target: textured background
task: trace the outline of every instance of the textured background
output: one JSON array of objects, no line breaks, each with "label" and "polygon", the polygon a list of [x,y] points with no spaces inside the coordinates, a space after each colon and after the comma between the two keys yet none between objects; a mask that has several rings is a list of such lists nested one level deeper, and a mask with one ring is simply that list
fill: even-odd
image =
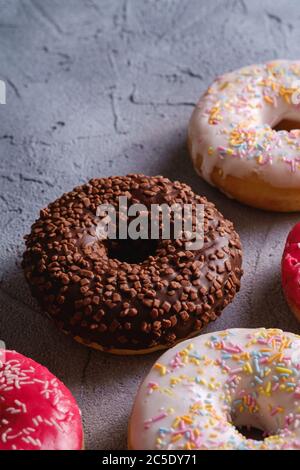
[{"label": "textured background", "polygon": [[30,296],[20,268],[20,260],[24,246],[22,238],[29,230],[40,209],[61,194],[92,177],[139,172],[160,174],[187,182],[198,192],[213,200],[228,218],[232,219],[241,236],[244,248],[244,274],[241,291],[219,320],[206,329],[211,331],[228,327],[278,327],[292,331],[300,331],[281,294],[279,262],[287,232],[298,219],[297,215],[271,214],[248,208],[229,200],[199,179],[192,169],[185,146],[187,124],[194,103],[216,75],[247,64],[277,58],[299,58],[300,30],[300,0],[279,1],[253,0],[147,0],[0,0],[0,77],[8,83],[7,105],[0,106],[0,337],[8,346],[43,363],[71,388],[83,411],[87,447],[93,449],[122,449],[126,447],[126,430],[129,415],[137,386],[157,356],[121,358],[89,351],[58,332],[49,320],[44,318]]}]

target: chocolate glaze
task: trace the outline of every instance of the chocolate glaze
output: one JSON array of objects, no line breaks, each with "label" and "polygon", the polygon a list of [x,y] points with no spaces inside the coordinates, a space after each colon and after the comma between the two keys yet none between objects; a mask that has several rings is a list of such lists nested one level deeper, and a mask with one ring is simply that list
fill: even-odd
[{"label": "chocolate glaze", "polygon": [[[95,343],[104,349],[133,350],[152,349],[161,345],[169,346],[191,334],[219,316],[226,305],[231,302],[240,285],[242,256],[240,240],[231,223],[218,212],[214,205],[202,197],[195,195],[189,186],[178,182],[172,182],[161,176],[128,175],[119,177],[96,179],[67,193],[41,211],[40,217],[33,225],[30,234],[26,237],[26,248],[22,264],[32,293],[46,313],[54,319],[58,326],[87,344]],[[204,227],[204,246],[201,250],[189,251],[185,249],[184,240],[159,240],[153,244],[153,254],[143,259],[149,252],[145,247],[145,239],[123,245],[125,250],[130,249],[121,259],[110,258],[110,254],[116,254],[121,246],[111,246],[117,243],[111,240],[99,241],[95,232],[97,222],[96,211],[99,204],[108,203],[116,205],[121,194],[127,196],[133,204],[138,202],[146,205],[168,203],[205,204]],[[132,253],[132,249],[137,250],[136,258]]]}]

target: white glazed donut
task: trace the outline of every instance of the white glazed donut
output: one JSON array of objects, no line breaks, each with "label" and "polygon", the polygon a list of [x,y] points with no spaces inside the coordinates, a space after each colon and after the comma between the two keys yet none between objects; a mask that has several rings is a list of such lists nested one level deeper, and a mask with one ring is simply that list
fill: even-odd
[{"label": "white glazed donut", "polygon": [[[206,334],[179,344],[165,353],[154,365],[140,388],[134,405],[129,428],[129,448],[136,450],[166,449],[171,450],[185,449],[212,450],[259,450],[300,449],[300,336],[275,329],[262,329],[232,329],[211,334]],[[263,430],[266,436],[262,441],[247,438],[238,431],[239,426],[250,426]]]},{"label": "white glazed donut", "polygon": [[[200,100],[193,113],[189,124],[188,141],[190,152],[196,171],[209,183],[216,186],[229,196],[252,206],[270,210],[287,211],[300,210],[300,116],[300,61],[275,61],[264,64],[248,66],[217,78]],[[285,128],[290,130],[275,130],[274,127],[285,120]]]}]

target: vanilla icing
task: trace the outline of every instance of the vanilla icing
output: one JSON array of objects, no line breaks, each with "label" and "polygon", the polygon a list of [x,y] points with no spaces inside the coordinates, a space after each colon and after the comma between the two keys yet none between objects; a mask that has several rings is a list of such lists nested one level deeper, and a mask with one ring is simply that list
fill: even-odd
[{"label": "vanilla icing", "polygon": [[[259,329],[234,329],[202,335],[179,344],[162,355],[153,367],[141,386],[134,405],[130,425],[130,446],[134,449],[197,449],[201,450],[214,449],[251,449],[255,450],[272,449],[300,449],[300,336],[275,329]],[[238,426],[251,426],[264,430],[266,437],[262,441],[245,438],[238,430]]]},{"label": "vanilla icing", "polygon": [[278,61],[248,66],[217,78],[200,100],[192,115],[189,126],[189,137],[192,159],[196,169],[207,182],[212,183],[211,176],[215,167],[221,169],[223,177],[230,175],[242,178],[251,173],[255,173],[262,179],[275,187],[300,187],[300,130],[284,131],[277,131],[272,128],[284,119],[300,121],[300,61]]}]

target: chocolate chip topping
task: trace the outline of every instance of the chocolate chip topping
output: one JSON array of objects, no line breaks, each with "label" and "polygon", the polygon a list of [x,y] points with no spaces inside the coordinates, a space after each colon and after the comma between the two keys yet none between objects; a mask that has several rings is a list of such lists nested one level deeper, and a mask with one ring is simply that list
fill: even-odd
[{"label": "chocolate chip topping", "polygon": [[[226,305],[231,302],[240,285],[242,252],[239,238],[231,222],[227,220],[203,197],[195,195],[189,186],[179,182],[172,182],[162,176],[152,177],[132,174],[127,176],[96,179],[65,194],[40,212],[40,217],[33,225],[30,234],[26,237],[26,249],[23,259],[23,267],[33,295],[47,314],[53,318],[60,328],[89,345],[93,343],[105,349],[147,350],[163,345],[168,346],[200,329],[219,316]],[[137,240],[128,242],[121,240],[98,240],[95,229],[100,219],[95,215],[99,204],[112,204],[117,207],[119,196],[127,196],[131,204],[138,202],[144,204],[149,208],[151,204],[204,204],[204,246],[199,250],[190,251],[185,249],[184,241],[174,239],[158,240],[148,249],[153,240]],[[140,262],[134,262],[135,256]]]}]

